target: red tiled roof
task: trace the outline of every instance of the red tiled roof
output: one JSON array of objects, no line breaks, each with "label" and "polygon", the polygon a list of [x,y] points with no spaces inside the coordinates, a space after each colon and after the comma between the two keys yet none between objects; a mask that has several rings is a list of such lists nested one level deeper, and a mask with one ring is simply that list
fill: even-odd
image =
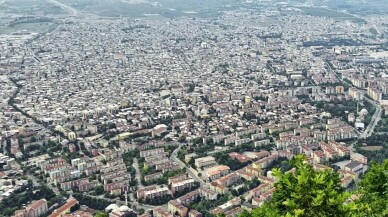
[{"label": "red tiled roof", "polygon": [[64,212],[72,207],[79,202],[75,199],[73,198],[69,198],[71,199],[68,199],[66,204],[65,204],[59,208],[55,210],[54,211],[53,213],[48,216],[49,217],[60,217],[63,213]]}]

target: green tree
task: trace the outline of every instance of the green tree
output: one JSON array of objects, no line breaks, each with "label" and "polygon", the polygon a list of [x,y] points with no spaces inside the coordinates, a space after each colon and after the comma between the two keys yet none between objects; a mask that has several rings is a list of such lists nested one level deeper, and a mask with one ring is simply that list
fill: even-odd
[{"label": "green tree", "polygon": [[178,140],[178,142],[182,143],[186,141],[186,140],[185,136],[180,136]]},{"label": "green tree", "polygon": [[363,216],[388,216],[388,158],[380,165],[374,162],[371,162],[371,167],[369,171],[365,175],[359,185],[360,199],[358,202],[358,205],[366,204],[368,208],[363,214],[359,214],[361,215],[366,214]]},{"label": "green tree", "polygon": [[[309,164],[306,161],[306,157],[303,155],[298,155],[291,161],[291,165],[297,169],[294,173],[287,173],[283,174],[280,169],[273,169],[273,173],[279,181],[275,185],[276,189],[271,200],[263,205],[263,206],[251,212],[249,216],[257,217],[266,216],[299,216],[303,217],[316,216],[350,216],[356,208],[354,202],[345,203],[350,196],[350,193],[344,191],[344,190],[340,185],[340,179],[337,173],[331,170],[317,171]],[[248,215],[246,212],[244,215]]]},{"label": "green tree", "polygon": [[101,185],[97,186],[94,188],[94,190],[96,194],[96,195],[100,195],[104,193],[104,187]]},{"label": "green tree", "polygon": [[108,213],[104,212],[99,212],[94,215],[96,217],[108,217],[109,216]]}]

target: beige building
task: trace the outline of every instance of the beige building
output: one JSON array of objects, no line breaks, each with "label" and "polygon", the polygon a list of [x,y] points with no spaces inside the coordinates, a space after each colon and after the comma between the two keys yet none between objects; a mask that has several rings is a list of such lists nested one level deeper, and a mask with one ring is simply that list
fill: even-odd
[{"label": "beige building", "polygon": [[205,178],[208,180],[214,180],[224,176],[230,173],[230,168],[228,166],[224,165],[218,165],[207,169],[204,174]]},{"label": "beige building", "polygon": [[175,200],[170,200],[168,203],[168,210],[171,214],[175,215],[179,215],[181,217],[186,217],[188,213],[188,208],[179,203]]},{"label": "beige building", "polygon": [[21,210],[17,210],[14,215],[14,217],[38,217],[44,215],[48,210],[47,201],[46,199],[42,199],[32,203],[25,208]]},{"label": "beige building", "polygon": [[204,157],[196,159],[195,160],[195,165],[197,169],[200,169],[202,167],[207,167],[212,166],[217,164],[214,157],[210,156],[206,156],[208,157]]}]

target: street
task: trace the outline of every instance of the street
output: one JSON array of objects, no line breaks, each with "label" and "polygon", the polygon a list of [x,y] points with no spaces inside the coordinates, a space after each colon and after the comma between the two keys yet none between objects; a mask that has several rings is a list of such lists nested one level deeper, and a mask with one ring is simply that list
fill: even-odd
[{"label": "street", "polygon": [[174,150],[171,155],[171,160],[172,160],[177,163],[181,166],[185,168],[189,176],[193,178],[194,180],[198,182],[202,185],[206,184],[205,183],[200,177],[196,175],[196,173],[193,168],[187,166],[178,158],[177,157],[177,153],[181,148],[184,145],[180,144],[177,149]]},{"label": "street", "polygon": [[[34,176],[28,173],[27,176],[32,182],[33,182],[34,186],[39,186],[40,184],[38,182],[37,178]],[[61,194],[60,193],[58,189],[49,184],[45,185],[52,190],[53,190],[53,191],[57,196]]]},{"label": "street", "polygon": [[70,13],[74,16],[77,16],[78,15],[78,11],[75,9],[69,6],[55,0],[48,0],[46,1],[52,4],[56,5],[60,7],[64,10],[68,11]]},{"label": "street", "polygon": [[[380,120],[381,119],[382,109],[380,105],[375,101],[368,98],[364,96],[364,98],[365,101],[367,101],[375,106],[376,108],[375,112],[372,117],[371,121],[364,131],[359,137],[362,138],[366,138],[371,136],[372,135],[377,124]],[[343,79],[344,78],[338,76],[337,78],[343,82],[343,83],[347,83],[349,85],[354,86],[350,83],[349,83]],[[326,64],[329,70],[337,74],[327,62],[326,63]],[[366,91],[361,89],[360,90],[364,92],[364,95],[367,93],[365,93]],[[352,144],[352,149],[354,144]]]},{"label": "street", "polygon": [[133,167],[135,168],[136,172],[136,179],[139,187],[142,188],[143,186],[141,182],[141,175],[138,163],[138,159],[136,158],[134,158]]},{"label": "street", "polygon": [[364,97],[365,100],[371,103],[376,106],[376,110],[373,116],[372,117],[371,121],[364,131],[360,136],[360,138],[366,138],[371,136],[374,131],[375,128],[377,124],[380,120],[381,118],[382,110],[381,106],[374,101],[369,99],[369,98]]}]

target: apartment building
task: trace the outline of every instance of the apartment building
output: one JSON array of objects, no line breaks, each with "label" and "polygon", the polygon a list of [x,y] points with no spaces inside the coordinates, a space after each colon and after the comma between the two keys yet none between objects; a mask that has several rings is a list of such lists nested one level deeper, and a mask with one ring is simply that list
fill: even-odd
[{"label": "apartment building", "polygon": [[47,213],[48,211],[47,199],[41,199],[33,202],[23,209],[15,211],[15,214],[12,216],[15,217],[39,217]]}]

